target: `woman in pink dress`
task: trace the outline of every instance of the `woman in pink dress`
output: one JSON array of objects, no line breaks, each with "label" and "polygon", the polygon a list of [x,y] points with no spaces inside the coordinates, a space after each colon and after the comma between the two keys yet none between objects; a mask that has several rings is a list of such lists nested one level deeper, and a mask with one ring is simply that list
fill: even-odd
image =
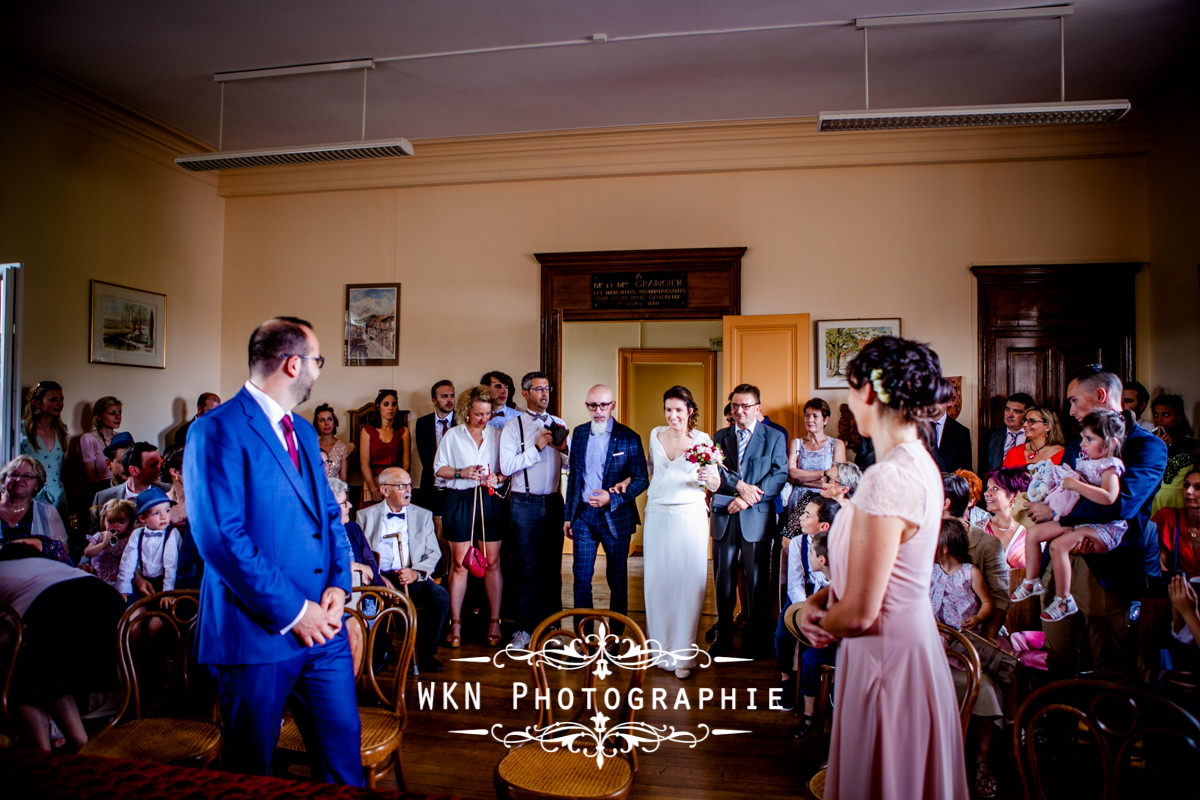
[{"label": "woman in pink dress", "polygon": [[801,629],[815,646],[826,646],[839,639],[833,725],[826,796],[845,800],[877,797],[968,798],[958,706],[950,670],[930,604],[930,571],[938,541],[944,496],[938,467],[918,437],[917,421],[935,415],[953,398],[953,389],[942,376],[938,356],[921,344],[895,337],[881,337],[868,344],[848,366],[849,404],[862,434],[872,438],[878,462],[865,472],[851,503],[838,516],[828,538],[833,585],[810,596],[802,612]]}]

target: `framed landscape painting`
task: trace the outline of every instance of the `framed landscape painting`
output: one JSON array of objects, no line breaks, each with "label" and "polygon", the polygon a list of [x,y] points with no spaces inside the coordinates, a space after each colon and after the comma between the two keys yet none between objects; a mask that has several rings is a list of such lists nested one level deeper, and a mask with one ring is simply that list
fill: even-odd
[{"label": "framed landscape painting", "polygon": [[845,374],[846,365],[867,343],[880,336],[887,335],[900,336],[900,318],[883,319],[820,320],[816,322],[815,352],[816,378],[815,384],[817,389],[827,389],[844,388],[848,386]]},{"label": "framed landscape painting", "polygon": [[398,353],[398,320],[400,303],[401,283],[385,284],[347,284],[346,296],[344,360],[345,366],[397,366],[399,362]]},{"label": "framed landscape painting", "polygon": [[89,362],[165,369],[165,294],[150,292],[119,285],[91,280],[89,351]]}]

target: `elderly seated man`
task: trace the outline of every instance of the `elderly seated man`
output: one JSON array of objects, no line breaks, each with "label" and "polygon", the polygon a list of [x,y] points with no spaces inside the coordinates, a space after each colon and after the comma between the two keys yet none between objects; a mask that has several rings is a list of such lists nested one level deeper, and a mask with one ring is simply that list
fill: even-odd
[{"label": "elderly seated man", "polygon": [[441,556],[431,511],[411,504],[413,485],[409,472],[395,466],[380,473],[379,486],[384,501],[359,511],[358,520],[370,548],[377,553],[380,573],[387,585],[405,592],[418,608],[416,655],[418,668],[424,672],[438,672],[443,667],[435,656],[441,632],[449,612],[449,596],[446,590],[430,578]]}]

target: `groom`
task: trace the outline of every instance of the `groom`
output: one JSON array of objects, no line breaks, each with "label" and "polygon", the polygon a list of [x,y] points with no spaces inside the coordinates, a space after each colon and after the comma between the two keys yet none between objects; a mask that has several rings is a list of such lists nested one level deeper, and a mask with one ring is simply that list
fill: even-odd
[{"label": "groom", "polygon": [[710,522],[718,615],[718,634],[709,651],[713,656],[728,655],[731,651],[739,569],[745,573],[749,623],[739,656],[753,658],[766,645],[771,542],[769,522],[774,509],[774,501],[787,480],[786,440],[783,434],[759,419],[760,395],[757,386],[742,384],[734,388],[731,400],[734,425],[717,431],[713,441],[723,450],[724,463],[715,470],[706,470],[706,485],[714,492]]}]

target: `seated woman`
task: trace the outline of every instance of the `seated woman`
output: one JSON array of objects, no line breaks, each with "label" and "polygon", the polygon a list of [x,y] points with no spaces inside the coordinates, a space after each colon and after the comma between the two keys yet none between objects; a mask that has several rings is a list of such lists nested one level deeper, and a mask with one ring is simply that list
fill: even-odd
[{"label": "seated woman", "polygon": [[1027,409],[1023,423],[1026,439],[1024,444],[1013,447],[1006,453],[1002,464],[1003,468],[1025,467],[1034,463],[1049,460],[1056,464],[1061,463],[1064,451],[1064,439],[1057,415],[1051,409],[1035,406]]},{"label": "seated woman", "polygon": [[47,557],[73,566],[68,553],[66,530],[58,513],[52,505],[34,498],[41,490],[47,478],[39,460],[27,455],[17,455],[0,470],[0,540],[4,544],[21,541],[31,545]]},{"label": "seated woman", "polygon": [[393,389],[380,389],[374,402],[375,409],[370,422],[364,425],[360,435],[359,450],[360,466],[364,482],[360,508],[375,504],[382,499],[378,484],[378,474],[391,466],[399,466],[408,471],[409,466],[409,436],[407,428],[396,429],[395,421],[399,407],[397,390]]},{"label": "seated woman", "polygon": [[1160,533],[1160,557],[1163,570],[1182,573],[1189,579],[1200,578],[1200,467],[1193,467],[1185,473],[1183,483],[1183,508],[1162,508],[1154,514],[1152,520],[1157,526]]},{"label": "seated woman", "polygon": [[340,479],[343,483],[347,480],[349,457],[356,447],[336,438],[339,423],[332,407],[327,404],[321,404],[316,408],[313,419],[313,423],[319,435],[319,445],[325,456],[326,477],[330,479]]},{"label": "seated woman", "polygon": [[1017,496],[1028,489],[1031,477],[1025,468],[1000,468],[987,473],[987,487],[984,493],[986,508],[992,517],[984,526],[985,532],[998,538],[1003,546],[1006,560],[1011,569],[1026,569],[1025,545],[1026,529],[1013,516]]},{"label": "seated woman", "polygon": [[38,495],[38,499],[53,505],[64,518],[68,510],[62,476],[64,455],[67,448],[67,429],[62,420],[64,397],[61,386],[53,381],[41,381],[31,390],[22,420],[21,453],[32,456],[42,464],[46,474],[46,483]]}]

